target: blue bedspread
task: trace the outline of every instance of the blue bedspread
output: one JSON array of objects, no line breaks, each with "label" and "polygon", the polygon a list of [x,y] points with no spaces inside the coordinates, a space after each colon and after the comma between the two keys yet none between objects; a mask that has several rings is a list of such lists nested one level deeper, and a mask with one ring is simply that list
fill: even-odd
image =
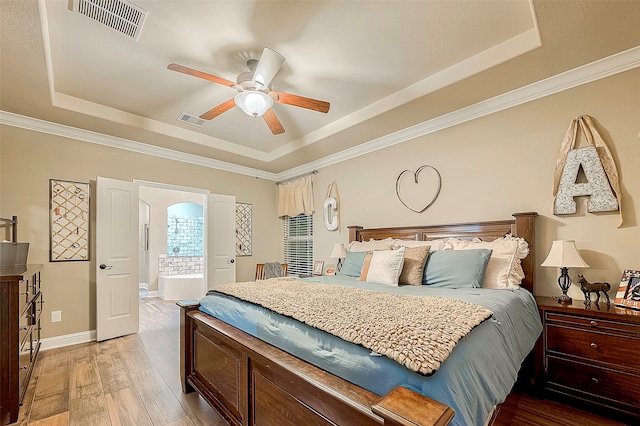
[{"label": "blue bedspread", "polygon": [[321,285],[346,285],[392,293],[456,298],[484,306],[493,312],[492,318],[479,325],[462,340],[433,376],[426,377],[409,370],[389,358],[373,354],[367,349],[261,307],[216,293],[205,296],[200,302],[202,311],[370,391],[382,396],[397,385],[402,385],[450,406],[457,412],[451,424],[463,426],[483,425],[492,407],[504,401],[516,380],[521,363],[534,346],[542,328],[535,300],[529,292],[523,289],[513,290],[431,288],[425,285],[395,287],[363,282],[347,277],[328,276],[303,279]]}]

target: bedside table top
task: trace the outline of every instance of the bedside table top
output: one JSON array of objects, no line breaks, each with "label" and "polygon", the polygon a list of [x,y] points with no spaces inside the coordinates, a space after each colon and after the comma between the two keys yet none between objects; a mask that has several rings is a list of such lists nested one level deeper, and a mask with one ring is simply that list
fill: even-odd
[{"label": "bedside table top", "polygon": [[570,304],[560,303],[555,299],[551,297],[536,296],[535,298],[540,311],[544,311],[561,312],[595,318],[607,318],[632,323],[636,323],[640,324],[640,310],[636,310],[620,307],[615,305],[612,300],[610,306],[602,302],[596,304],[593,300],[588,306],[581,300],[575,300]]}]

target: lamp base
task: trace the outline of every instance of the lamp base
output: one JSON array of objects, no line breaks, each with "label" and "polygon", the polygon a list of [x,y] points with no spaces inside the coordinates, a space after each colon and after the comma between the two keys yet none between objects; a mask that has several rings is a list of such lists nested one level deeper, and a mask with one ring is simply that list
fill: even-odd
[{"label": "lamp base", "polygon": [[572,298],[570,297],[565,293],[563,293],[563,295],[559,297],[556,298],[556,299],[558,303],[567,304],[571,304],[572,302]]},{"label": "lamp base", "polygon": [[562,291],[562,295],[556,299],[559,303],[568,304],[572,303],[572,298],[567,295],[567,293],[572,283],[571,279],[568,274],[568,267],[561,267],[561,274],[558,279],[558,285]]}]

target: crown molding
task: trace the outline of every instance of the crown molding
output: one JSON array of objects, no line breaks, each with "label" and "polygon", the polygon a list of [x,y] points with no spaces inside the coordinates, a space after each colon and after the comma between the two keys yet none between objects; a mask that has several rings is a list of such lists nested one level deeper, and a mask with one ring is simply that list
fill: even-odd
[{"label": "crown molding", "polygon": [[281,179],[306,173],[310,171],[335,164],[413,139],[526,103],[630,70],[640,66],[640,45],[627,50],[528,85],[426,121],[339,152],[294,168],[278,174],[277,178]]},{"label": "crown molding", "polygon": [[265,161],[269,162],[293,153],[297,150],[373,118],[409,102],[465,79],[532,50],[542,45],[533,9],[531,6],[532,20],[534,24],[534,28],[502,42],[486,50],[453,65],[367,106],[266,154]]},{"label": "crown molding", "polygon": [[0,123],[11,126],[48,134],[130,151],[210,168],[270,180],[277,180],[276,174],[231,163],[168,149],[131,140],[107,135],[100,133],[20,115],[0,110]]},{"label": "crown molding", "polygon": [[7,125],[131,151],[225,171],[276,181],[282,180],[345,161],[372,152],[470,121],[491,114],[624,72],[640,66],[640,45],[627,50],[545,79],[426,121],[325,157],[279,173],[273,173],[146,144],[24,116],[0,110],[0,124]]},{"label": "crown molding", "polygon": [[531,28],[499,43],[384,98],[369,104],[363,108],[328,124],[269,152],[262,151],[170,124],[103,105],[56,91],[55,84],[46,0],[38,0],[38,4],[43,41],[45,62],[52,106],[88,115],[126,125],[139,127],[176,138],[268,163],[294,153],[298,150],[327,138],[344,130],[366,121],[406,103],[476,74],[542,46],[533,0],[527,0],[531,19]]}]

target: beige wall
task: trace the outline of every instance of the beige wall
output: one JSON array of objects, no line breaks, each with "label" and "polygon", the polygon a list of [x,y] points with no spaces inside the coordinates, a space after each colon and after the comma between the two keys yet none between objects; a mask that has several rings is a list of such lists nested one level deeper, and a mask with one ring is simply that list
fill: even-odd
[{"label": "beige wall", "polygon": [[[615,291],[623,269],[640,269],[637,198],[640,192],[640,68],[500,112],[322,169],[315,177],[316,206],[314,248],[316,260],[334,261],[328,257],[335,242],[348,242],[347,225],[357,224],[368,227],[447,223],[509,218],[513,212],[537,211],[537,264],[541,264],[553,239],[575,239],[583,257],[592,268],[582,271],[590,281],[610,281]],[[19,239],[32,242],[29,262],[45,264],[45,307],[44,336],[54,336],[89,330],[95,327],[95,286],[91,279],[94,262],[74,262],[48,263],[48,178],[87,181],[102,176],[125,180],[139,179],[205,189],[215,193],[235,195],[238,202],[253,203],[253,257],[238,258],[238,281],[253,278],[255,263],[281,259],[281,222],[276,219],[276,187],[272,182],[9,127],[1,126],[0,216],[19,215],[22,225]],[[593,116],[615,159],[621,177],[624,225],[617,229],[619,214],[593,214],[585,212],[585,199],[579,200],[577,215],[559,217],[551,213],[553,172],[561,140],[571,120],[584,113]],[[432,165],[440,171],[443,181],[441,194],[433,206],[420,215],[400,205],[395,193],[395,180],[403,169],[415,169],[424,164]],[[341,198],[341,232],[328,232],[322,225],[321,208],[327,186],[333,179],[337,182]],[[537,267],[536,294],[558,295],[556,269]],[[63,322],[52,324],[48,322],[50,310],[63,310]],[[583,298],[575,285],[569,293],[572,297]],[[578,270],[570,270],[573,278]]]},{"label": "beige wall", "polygon": [[[282,257],[279,221],[276,220],[276,186],[270,181],[140,154],[7,126],[0,126],[1,153],[0,174],[0,198],[2,207],[0,217],[18,215],[20,222],[19,241],[30,241],[29,263],[44,263],[43,282],[45,309],[43,315],[43,338],[95,330],[95,259],[88,262],[49,262],[48,215],[49,196],[48,187],[50,178],[90,182],[94,185],[97,175],[127,181],[136,179],[208,190],[212,193],[236,196],[237,202],[253,203],[253,256],[237,258],[237,280],[251,280],[254,276],[256,263]],[[62,322],[50,323],[51,310],[62,310]],[[95,245],[92,240],[91,253],[93,257]],[[93,214],[96,206],[92,202]]]},{"label": "beige wall", "polygon": [[[316,260],[325,260],[326,264],[336,262],[328,257],[334,242],[348,242],[347,224],[371,227],[449,223],[510,218],[513,212],[537,211],[537,265],[543,262],[553,239],[575,239],[580,252],[591,268],[582,271],[589,281],[611,281],[614,295],[624,269],[640,269],[640,213],[637,205],[640,193],[640,68],[497,113],[323,169],[315,178],[315,200],[319,210],[314,221],[315,233],[314,250]],[[619,215],[610,213],[592,214],[585,211],[586,197],[578,200],[578,213],[571,216],[553,216],[551,208],[554,167],[561,141],[571,119],[584,114],[592,116],[614,156],[621,178],[624,225],[617,229]],[[434,205],[421,214],[414,213],[400,204],[395,193],[396,178],[403,169],[415,170],[423,164],[435,166],[442,174],[442,190]],[[337,182],[341,199],[341,233],[328,231],[323,227],[321,209],[327,186],[333,179]],[[542,295],[558,295],[557,269],[537,267],[536,293]],[[575,284],[569,294],[574,297],[584,299]],[[569,270],[574,279],[578,270]]]}]

